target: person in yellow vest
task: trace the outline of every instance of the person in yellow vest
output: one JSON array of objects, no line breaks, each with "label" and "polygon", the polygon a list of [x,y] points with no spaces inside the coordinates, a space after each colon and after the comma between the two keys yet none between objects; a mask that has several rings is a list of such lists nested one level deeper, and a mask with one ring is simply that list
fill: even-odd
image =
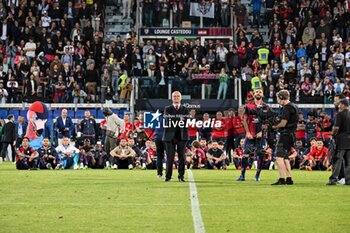
[{"label": "person in yellow vest", "polygon": [[258,56],[258,61],[260,68],[265,69],[267,65],[269,62],[269,55],[270,53],[269,46],[267,43],[265,44],[260,48],[259,48],[257,52]]},{"label": "person in yellow vest", "polygon": [[119,78],[118,85],[118,92],[120,93],[122,89],[125,84],[126,80],[128,77],[125,71]]},{"label": "person in yellow vest", "polygon": [[258,74],[254,76],[251,80],[251,88],[253,91],[258,88],[262,88],[262,83],[260,77],[261,73],[259,72]]}]

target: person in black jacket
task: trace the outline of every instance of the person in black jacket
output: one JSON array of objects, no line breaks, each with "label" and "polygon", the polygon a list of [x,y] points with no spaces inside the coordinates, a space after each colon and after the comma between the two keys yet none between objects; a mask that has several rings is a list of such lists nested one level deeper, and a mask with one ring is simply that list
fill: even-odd
[{"label": "person in black jacket", "polygon": [[3,134],[1,138],[2,142],[2,146],[1,157],[4,158],[6,157],[7,149],[9,145],[11,145],[12,157],[12,162],[16,161],[15,160],[16,154],[15,148],[16,142],[16,126],[14,122],[14,115],[10,114],[8,117],[8,121],[9,120],[4,126],[2,132],[4,133]]},{"label": "person in black jacket", "polygon": [[[175,146],[177,149],[178,159],[179,163],[178,168],[178,178],[179,182],[185,182],[184,178],[185,166],[185,151],[187,142],[189,138],[188,135],[188,130],[185,125],[186,123],[186,118],[189,114],[188,110],[185,106],[181,105],[181,93],[177,91],[172,93],[172,105],[165,107],[164,114],[164,118],[166,123],[168,127],[164,127],[163,142],[164,140],[167,157],[166,168],[166,175],[165,182],[171,181],[172,175],[172,170],[175,154]],[[184,125],[181,128],[181,122]]]}]

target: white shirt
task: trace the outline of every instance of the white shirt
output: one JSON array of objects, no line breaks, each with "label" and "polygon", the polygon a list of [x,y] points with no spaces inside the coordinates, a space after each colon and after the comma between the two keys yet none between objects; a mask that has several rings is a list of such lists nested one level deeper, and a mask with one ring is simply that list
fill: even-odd
[{"label": "white shirt", "polygon": [[[24,50],[29,49],[36,49],[36,44],[34,42],[30,43],[32,42],[27,42],[25,45]],[[33,51],[26,51],[26,55],[29,57],[35,57],[35,50]]]},{"label": "white shirt", "polygon": [[348,59],[349,61],[346,61],[346,68],[350,68],[350,56],[350,52],[347,52],[345,56],[345,59]]},{"label": "white shirt", "polygon": [[337,67],[338,65],[338,67],[343,65],[344,55],[341,53],[337,54],[336,52],[334,55],[333,53],[334,62]]},{"label": "white shirt", "polygon": [[48,17],[44,16],[41,18],[42,22],[42,27],[49,27],[51,22],[51,17],[47,16]]},{"label": "white shirt", "polygon": [[2,29],[2,33],[1,38],[2,40],[6,40],[7,38],[7,24],[3,24]]},{"label": "white shirt", "polygon": [[161,72],[161,79],[159,83],[159,85],[165,85],[164,74],[164,72]]},{"label": "white shirt", "polygon": [[59,153],[63,153],[61,152],[68,153],[79,153],[79,148],[78,150],[75,146],[69,145],[66,147],[62,145],[60,145],[54,149],[57,151],[55,152]]},{"label": "white shirt", "polygon": [[66,118],[63,118],[62,116],[63,125],[66,126]]}]

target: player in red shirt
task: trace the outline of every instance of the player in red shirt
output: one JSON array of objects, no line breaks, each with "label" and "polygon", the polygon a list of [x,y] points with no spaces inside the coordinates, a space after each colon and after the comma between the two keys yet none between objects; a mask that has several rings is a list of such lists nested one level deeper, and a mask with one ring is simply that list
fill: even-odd
[{"label": "player in red shirt", "polygon": [[242,166],[242,159],[243,155],[244,141],[246,139],[242,138],[240,141],[240,143],[238,147],[233,151],[232,152],[232,161],[234,164],[237,170],[241,170]]},{"label": "player in red shirt", "polygon": [[151,142],[150,144],[150,148],[147,149],[146,152],[147,157],[146,164],[147,169],[156,169],[157,158],[156,151],[156,146],[154,142]]},{"label": "player in red shirt", "polygon": [[[216,113],[216,117],[214,121],[215,122],[214,125],[212,132],[212,135],[211,140],[219,142],[220,141],[221,141],[225,142],[226,140],[225,123],[225,119],[224,119],[221,111],[220,111]],[[217,123],[216,122],[221,122],[221,123],[220,127],[215,127],[215,126]]]},{"label": "player in red shirt", "polygon": [[328,156],[328,150],[324,145],[322,140],[320,138],[317,142],[317,146],[308,154],[309,165],[306,169],[310,171],[313,170],[326,170],[328,166],[328,159],[327,154]]},{"label": "player in red shirt", "polygon": [[36,152],[34,148],[30,147],[29,144],[30,141],[28,137],[23,137],[22,142],[22,146],[17,150],[16,161],[16,168],[19,170],[27,170],[29,169],[36,170],[38,166],[38,162],[37,160],[39,155],[38,152]]},{"label": "player in red shirt", "polygon": [[226,143],[225,142],[226,148],[226,154],[230,155],[229,156],[229,161],[231,161],[231,155],[230,151],[235,148],[234,145],[234,127],[233,123],[234,115],[234,111],[233,109],[229,109],[227,112],[227,116],[225,117]]},{"label": "player in red shirt", "polygon": [[243,153],[241,174],[237,181],[245,181],[245,173],[248,166],[248,160],[252,153],[256,153],[251,150],[253,149],[257,152],[256,154],[258,162],[257,165],[257,171],[255,177],[255,181],[260,181],[260,174],[264,158],[265,158],[265,154],[260,152],[266,145],[266,135],[263,135],[262,128],[262,122],[259,121],[257,114],[258,108],[259,108],[266,104],[262,101],[263,95],[263,88],[256,88],[254,91],[254,101],[246,104],[244,117],[243,119],[243,123],[246,134]]},{"label": "player in red shirt", "polygon": [[[187,145],[191,145],[192,142],[196,140],[198,140],[198,128],[194,125],[195,126],[189,125],[188,128],[189,140]],[[190,115],[191,119],[195,119],[196,111],[193,109],[190,110]]]},{"label": "player in red shirt", "polygon": [[243,106],[240,106],[238,110],[238,115],[233,118],[234,133],[234,137],[235,143],[234,148],[237,148],[240,144],[240,140],[243,138],[245,138],[245,134],[246,134],[243,123],[244,117],[244,112],[245,110]]},{"label": "player in red shirt", "polygon": [[118,140],[120,140],[122,138],[127,138],[129,134],[129,132],[134,130],[134,125],[131,121],[130,123],[129,117],[129,114],[128,113],[124,113],[124,117],[125,129],[123,133],[118,136]]},{"label": "player in red shirt", "polygon": [[296,131],[296,140],[300,140],[304,143],[302,144],[305,145],[306,137],[306,133],[305,129],[306,125],[306,120],[305,122],[304,116],[301,112],[299,115],[299,118]]},{"label": "player in red shirt", "polygon": [[201,145],[199,141],[196,140],[192,142],[192,148],[191,146],[193,157],[192,156],[193,164],[193,169],[200,169],[200,168],[205,166],[206,160],[206,155],[204,151],[201,147]]},{"label": "player in red shirt", "polygon": [[330,115],[326,114],[325,112],[321,112],[319,118],[318,122],[316,126],[316,138],[318,139],[322,139],[326,147],[328,145],[330,141],[330,136],[333,124],[331,120],[331,119]]}]

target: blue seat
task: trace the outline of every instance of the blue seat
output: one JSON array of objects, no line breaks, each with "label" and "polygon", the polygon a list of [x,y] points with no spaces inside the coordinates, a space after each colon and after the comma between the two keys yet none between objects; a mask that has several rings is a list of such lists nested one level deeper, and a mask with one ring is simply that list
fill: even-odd
[{"label": "blue seat", "polygon": [[75,110],[75,114],[74,118],[79,119],[84,119],[84,114],[85,110],[79,109],[76,111]]},{"label": "blue seat", "polygon": [[17,121],[19,114],[19,110],[9,110],[8,114],[13,114],[15,119],[15,121]]},{"label": "blue seat", "polygon": [[96,120],[97,119],[104,119],[105,118],[103,114],[103,111],[101,110],[97,110]]},{"label": "blue seat", "polygon": [[19,114],[25,118],[27,118],[27,114],[28,110],[20,110]]},{"label": "blue seat", "polygon": [[90,113],[90,115],[95,117],[96,119],[97,114],[97,110],[95,109],[89,109]]},{"label": "blue seat", "polygon": [[3,119],[7,119],[8,114],[8,110],[4,109],[0,109],[0,118]]},{"label": "blue seat", "polygon": [[56,118],[60,116],[61,116],[61,110],[54,110],[53,113],[52,118]]}]

